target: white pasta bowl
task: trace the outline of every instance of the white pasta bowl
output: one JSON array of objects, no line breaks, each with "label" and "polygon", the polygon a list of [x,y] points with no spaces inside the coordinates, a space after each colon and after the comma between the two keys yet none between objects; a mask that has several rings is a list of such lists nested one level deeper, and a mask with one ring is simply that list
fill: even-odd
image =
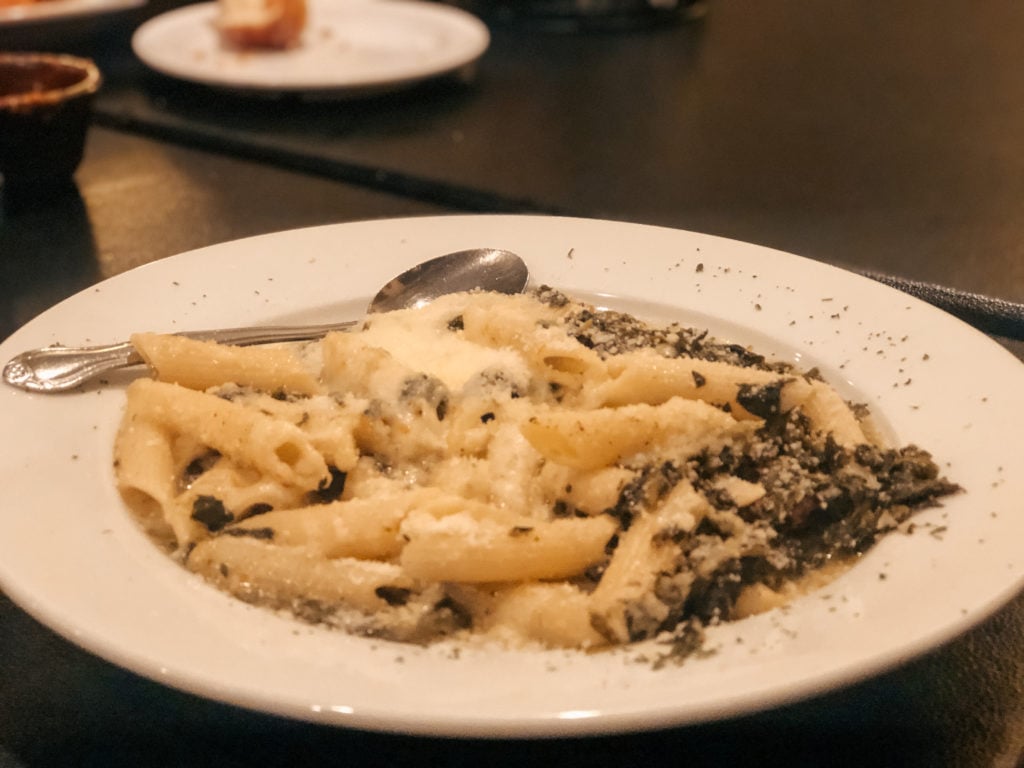
[{"label": "white pasta bowl", "polygon": [[915,533],[889,535],[834,582],[777,610],[708,629],[707,651],[678,665],[650,663],[665,650],[652,641],[598,654],[464,644],[421,647],[345,635],[242,603],[208,586],[159,551],[137,526],[116,492],[110,454],[123,403],[125,379],[65,396],[33,395],[7,387],[0,392],[0,478],[6,490],[0,517],[0,586],[24,609],[73,642],[140,675],[217,700],[291,717],[360,728],[423,734],[510,736],[604,733],[698,722],[753,711],[835,688],[898,665],[977,624],[1018,592],[1024,571],[1018,551],[1024,520],[1016,513],[1024,482],[1006,458],[1021,455],[1024,415],[1019,403],[1024,366],[994,342],[939,310],[870,280],[793,255],[701,234],[614,222],[544,217],[459,216],[366,222],[300,230],[219,245],[164,260],[109,280],[50,309],[0,345],[2,359],[45,344],[118,342],[138,330],[174,330],[357,317],[382,283],[409,266],[437,254],[484,245],[511,249],[526,258],[536,282],[655,320],[681,320],[805,368],[817,367],[847,398],[868,404],[890,436],[926,448],[964,492],[917,516]]}]

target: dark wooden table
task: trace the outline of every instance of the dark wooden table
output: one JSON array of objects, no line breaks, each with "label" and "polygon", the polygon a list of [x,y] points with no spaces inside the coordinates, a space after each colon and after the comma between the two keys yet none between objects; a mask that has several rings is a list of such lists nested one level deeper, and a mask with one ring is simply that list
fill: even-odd
[{"label": "dark wooden table", "polygon": [[[651,28],[566,32],[528,21],[488,18],[494,40],[471,80],[446,80],[372,99],[329,103],[238,98],[148,72],[130,53],[129,36],[138,23],[173,4],[159,0],[136,12],[69,24],[0,30],[0,48],[57,48],[97,58],[107,78],[76,186],[28,202],[4,199],[0,212],[0,339],[63,297],[119,272],[187,249],[263,232],[345,220],[468,211],[565,213],[661,224],[735,237],[836,264],[880,270],[1018,301],[1024,300],[1024,11],[1019,3],[944,4],[914,0],[887,3],[712,0],[699,18]],[[125,672],[58,638],[0,595],[0,766],[399,764],[434,765],[885,765],[1016,766],[1024,749],[1024,598],[1019,597],[981,625],[949,644],[880,677],[781,709],[704,726],[605,738],[541,741],[440,740],[351,732],[268,717],[195,698]],[[1020,357],[1024,344],[1003,342]]]}]

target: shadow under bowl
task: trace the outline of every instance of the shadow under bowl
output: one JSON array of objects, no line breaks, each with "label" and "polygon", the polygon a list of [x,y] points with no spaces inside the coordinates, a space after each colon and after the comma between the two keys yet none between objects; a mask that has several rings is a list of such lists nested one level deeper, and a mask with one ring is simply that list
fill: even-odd
[{"label": "shadow under bowl", "polygon": [[51,186],[69,183],[82,158],[86,134],[91,117],[92,100],[102,81],[100,71],[91,60],[62,54],[36,53],[0,53],[0,173],[5,191],[17,187]]}]

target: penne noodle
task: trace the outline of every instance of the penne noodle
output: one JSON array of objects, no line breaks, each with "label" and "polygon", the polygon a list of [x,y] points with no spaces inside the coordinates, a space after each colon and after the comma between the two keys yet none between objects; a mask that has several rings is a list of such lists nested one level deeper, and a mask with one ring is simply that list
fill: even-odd
[{"label": "penne noodle", "polygon": [[708,503],[690,485],[685,483],[679,485],[658,509],[645,512],[623,533],[599,584],[591,595],[589,605],[591,623],[598,632],[610,642],[625,643],[655,635],[670,616],[671,605],[659,597],[656,587],[659,577],[669,577],[677,602],[683,602],[695,575],[691,573],[674,573],[673,565],[681,555],[680,544],[669,534],[692,531],[708,510]]},{"label": "penne noodle", "polygon": [[327,504],[272,511],[248,519],[227,529],[227,533],[236,534],[257,531],[278,546],[299,546],[311,553],[327,558],[348,557],[375,560],[392,558],[400,553],[403,543],[399,533],[400,526],[406,515],[440,494],[432,489],[417,489],[399,495],[338,501]]},{"label": "penne noodle", "polygon": [[290,350],[282,348],[231,346],[174,335],[149,333],[136,333],[131,336],[131,343],[155,373],[158,380],[197,390],[203,390],[226,383],[248,386],[265,391],[312,395],[321,390],[316,378]]},{"label": "penne noodle", "polygon": [[387,606],[387,590],[411,589],[414,585],[397,565],[352,558],[325,559],[300,547],[279,546],[251,536],[221,535],[196,545],[187,556],[186,566],[246,601],[271,602],[277,607],[282,607],[293,601],[314,601],[330,604],[342,603],[360,610],[372,612]]},{"label": "penne noodle", "polygon": [[321,455],[315,451],[299,428],[233,402],[175,385],[142,379],[134,382],[128,388],[129,407],[170,431],[194,435],[198,441],[244,465],[251,466],[266,473],[281,482],[301,487],[315,487],[328,478],[327,466]]},{"label": "penne noodle", "polygon": [[580,574],[589,566],[603,559],[606,544],[615,531],[617,524],[609,517],[540,521],[525,518],[510,524],[504,521],[473,518],[469,513],[457,513],[438,518],[428,513],[413,513],[406,518],[401,530],[406,542],[399,561],[408,574],[422,580],[476,583],[569,578]]},{"label": "penne noodle", "polygon": [[659,405],[634,404],[620,407],[589,410],[555,410],[539,411],[520,426],[522,432],[536,450],[550,460],[580,470],[592,470],[617,464],[637,455],[657,451],[666,451],[681,457],[692,456],[704,450],[717,448],[751,434],[751,422],[739,422],[730,415],[703,402],[675,397]]},{"label": "penne noodle", "polygon": [[487,608],[483,627],[511,636],[517,643],[537,643],[549,647],[595,648],[606,644],[608,640],[592,627],[589,595],[576,586],[563,581],[551,582],[527,582],[497,591]]}]

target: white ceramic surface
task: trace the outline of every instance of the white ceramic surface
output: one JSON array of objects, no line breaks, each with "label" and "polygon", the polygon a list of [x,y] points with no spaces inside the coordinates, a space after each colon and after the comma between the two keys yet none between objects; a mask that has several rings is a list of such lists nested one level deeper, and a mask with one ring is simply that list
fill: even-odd
[{"label": "white ceramic surface", "polygon": [[390,90],[463,69],[477,60],[489,45],[490,37],[486,26],[474,16],[451,6],[413,0],[309,0],[309,20],[300,45],[287,51],[235,51],[222,46],[215,24],[217,9],[213,2],[184,6],[146,21],[133,35],[132,46],[139,58],[152,68],[167,75],[199,83],[245,91],[340,96]]},{"label": "white ceramic surface", "polygon": [[94,16],[135,8],[145,4],[145,0],[42,0],[38,2],[19,4],[0,8],[0,28],[39,23],[54,23],[81,17]]},{"label": "white ceramic surface", "polygon": [[709,630],[709,655],[659,669],[641,660],[659,653],[653,643],[601,654],[396,645],[310,627],[234,600],[191,576],[155,548],[136,527],[114,489],[110,452],[123,401],[123,381],[66,396],[36,395],[0,387],[0,584],[14,601],[73,642],[147,677],[221,701],[323,723],[399,732],[491,736],[614,732],[701,721],[760,709],[834,688],[896,665],[969,628],[1012,597],[1023,585],[1024,475],[1017,470],[1024,447],[1024,365],[984,335],[926,304],[861,277],[785,253],[705,235],[622,223],[545,217],[457,216],[375,221],[299,230],[219,245],[153,263],[85,290],[41,315],[0,345],[0,359],[47,343],[97,343],[125,339],[132,330],[175,330],[353,317],[388,278],[427,257],[474,246],[509,248],[525,256],[536,281],[657,319],[678,318],[808,367],[815,365],[846,394],[869,405],[901,441],[922,444],[967,492],[919,515],[916,533],[891,535],[830,586],[777,611]]}]

